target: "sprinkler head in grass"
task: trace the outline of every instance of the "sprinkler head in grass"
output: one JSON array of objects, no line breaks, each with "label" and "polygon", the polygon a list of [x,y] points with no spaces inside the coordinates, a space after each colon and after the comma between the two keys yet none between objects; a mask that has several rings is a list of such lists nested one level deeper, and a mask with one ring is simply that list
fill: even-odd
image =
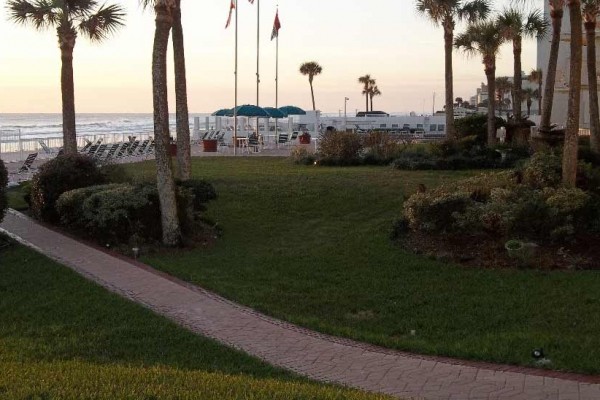
[{"label": "sprinkler head in grass", "polygon": [[538,348],[540,349],[534,349],[531,354],[534,359],[539,360],[543,359],[545,357],[544,352],[542,348]]},{"label": "sprinkler head in grass", "polygon": [[132,248],[132,252],[134,257],[134,259],[138,259],[140,251],[141,250],[137,247],[133,247],[135,248]]}]

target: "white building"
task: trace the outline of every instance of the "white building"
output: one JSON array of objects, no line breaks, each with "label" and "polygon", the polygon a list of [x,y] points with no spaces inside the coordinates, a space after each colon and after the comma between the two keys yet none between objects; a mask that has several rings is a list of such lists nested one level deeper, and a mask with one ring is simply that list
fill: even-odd
[{"label": "white building", "polygon": [[[566,6],[562,23],[562,32],[557,67],[557,71],[554,95],[552,118],[551,122],[562,126],[566,126],[567,115],[570,54],[570,24],[568,8]],[[585,36],[584,39],[582,77],[581,87],[582,87],[581,95],[580,128],[588,129],[590,124],[589,101],[587,71],[587,61],[585,43]],[[541,69],[545,75],[547,69],[550,50],[551,30],[544,39],[538,40],[537,59],[537,67]],[[544,10],[546,17],[550,21],[549,10],[549,3],[545,2]],[[600,47],[600,36],[597,31],[596,45]]]}]

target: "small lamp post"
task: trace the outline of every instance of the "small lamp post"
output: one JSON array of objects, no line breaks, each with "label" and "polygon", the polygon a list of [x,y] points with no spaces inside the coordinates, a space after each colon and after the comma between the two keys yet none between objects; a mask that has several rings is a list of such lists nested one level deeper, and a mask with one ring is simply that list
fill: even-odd
[{"label": "small lamp post", "polygon": [[345,97],[344,106],[344,130],[346,133],[347,129],[347,101],[350,99],[347,97]]}]

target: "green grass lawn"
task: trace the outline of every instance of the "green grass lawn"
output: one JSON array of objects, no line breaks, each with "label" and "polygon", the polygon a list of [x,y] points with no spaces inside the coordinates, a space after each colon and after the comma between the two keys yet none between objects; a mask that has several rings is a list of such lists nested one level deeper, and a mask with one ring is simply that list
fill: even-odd
[{"label": "green grass lawn", "polygon": [[[535,365],[530,355],[533,348],[543,347],[551,361],[550,368],[590,373],[600,373],[600,275],[596,272],[547,272],[537,271],[470,269],[445,264],[403,252],[388,239],[392,219],[399,217],[404,196],[415,191],[420,182],[430,187],[474,173],[460,172],[403,172],[381,167],[331,168],[296,166],[280,158],[230,158],[194,159],[194,175],[214,183],[221,198],[209,205],[208,216],[218,222],[225,232],[214,248],[146,256],[145,261],[162,270],[215,291],[229,298],[271,315],[320,331],[394,348],[424,353],[523,365]],[[146,175],[152,174],[152,163],[128,167],[132,173]],[[466,241],[465,246],[477,245]]]},{"label": "green grass lawn", "polygon": [[110,293],[40,255],[17,245],[0,251],[0,399],[10,399],[212,399],[381,399],[385,397],[310,382],[269,366],[255,359],[191,333],[144,308]]}]

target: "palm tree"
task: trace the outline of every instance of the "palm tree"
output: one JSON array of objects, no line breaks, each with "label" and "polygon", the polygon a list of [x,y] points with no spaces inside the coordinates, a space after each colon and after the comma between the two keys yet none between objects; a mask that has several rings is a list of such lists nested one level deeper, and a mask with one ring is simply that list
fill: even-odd
[{"label": "palm tree", "polygon": [[465,21],[472,23],[486,19],[490,11],[490,2],[487,0],[416,0],[416,7],[418,12],[424,15],[429,19],[437,26],[442,26],[444,31],[445,55],[445,95],[446,131],[448,137],[455,138],[454,121],[454,111],[453,102],[454,98],[453,89],[453,69],[452,56],[454,40],[454,32],[457,21]]},{"label": "palm tree", "polygon": [[376,81],[372,79],[370,74],[366,74],[366,75],[359,77],[358,80],[359,83],[363,84],[363,89],[362,94],[365,95],[366,104],[365,108],[365,112],[369,112],[369,100],[370,88],[374,85]]},{"label": "palm tree", "polygon": [[56,27],[62,63],[61,72],[62,112],[63,124],[63,142],[65,154],[77,154],[76,124],[74,91],[73,64],[73,53],[78,34],[88,37],[92,42],[100,42],[104,40],[124,24],[124,9],[118,5],[100,5],[96,0],[9,0],[7,6],[9,10],[11,19],[17,23],[33,25],[34,29],[43,30]]},{"label": "palm tree", "polygon": [[[177,150],[177,175],[182,180],[189,180],[191,175],[191,151],[189,121],[189,115],[187,97],[187,86],[185,54],[183,30],[181,20],[181,0],[176,0],[175,7],[173,14],[172,36],[174,63],[175,82],[176,112]],[[140,0],[143,8],[154,7],[156,0]]]},{"label": "palm tree", "polygon": [[540,129],[540,133],[549,132],[550,128],[554,95],[554,90],[556,78],[557,66],[561,36],[562,22],[564,11],[565,0],[549,0],[552,29],[552,34],[550,50],[544,90],[542,97],[542,103]]},{"label": "palm tree", "polygon": [[571,30],[569,88],[567,118],[563,156],[562,170],[563,176],[563,183],[569,187],[574,187],[576,183],[577,170],[578,142],[580,114],[580,100],[581,90],[582,56],[583,28],[582,30],[583,21],[582,17],[581,0],[568,0]]},{"label": "palm tree", "polygon": [[487,131],[487,142],[489,147],[495,143],[495,101],[493,101],[493,97],[496,92],[495,83],[496,59],[498,53],[501,46],[505,40],[504,36],[501,32],[497,21],[486,21],[472,24],[468,26],[465,32],[457,36],[454,46],[458,49],[462,49],[466,54],[471,55],[479,54],[482,58],[488,86],[488,91],[490,99],[488,102]]},{"label": "palm tree", "polygon": [[600,153],[600,123],[598,93],[598,85],[596,61],[596,21],[600,12],[600,0],[583,0],[583,13],[584,27],[586,32],[587,50],[587,66],[588,74],[589,96],[590,124],[590,142],[591,150],[596,153]]},{"label": "palm tree", "polygon": [[547,30],[548,24],[544,17],[542,12],[538,10],[533,11],[526,15],[520,10],[515,7],[511,7],[504,10],[497,19],[501,27],[506,40],[511,40],[513,45],[514,67],[513,112],[516,119],[521,119],[522,89],[522,64],[521,59],[523,39],[533,38],[537,37],[539,38],[544,36]]},{"label": "palm tree", "polygon": [[[503,106],[509,104],[504,101],[506,94],[514,93],[514,86],[508,77],[499,77],[495,79],[495,95],[498,103],[500,107],[500,113],[502,112]],[[507,107],[506,111],[508,117],[509,112]]]},{"label": "palm tree", "polygon": [[534,99],[538,99],[539,97],[539,90],[528,87],[528,88],[523,89],[522,92],[525,98],[527,109],[527,116],[531,115],[531,108]]},{"label": "palm tree", "polygon": [[376,85],[372,87],[371,86],[369,94],[370,100],[370,107],[371,113],[373,110],[373,99],[375,96],[379,96],[383,93],[379,90],[377,85]]},{"label": "palm tree", "polygon": [[313,106],[313,110],[316,111],[315,99],[314,96],[313,81],[314,77],[322,73],[322,67],[316,62],[312,61],[303,63],[300,67],[300,73],[305,76],[308,76],[311,92],[312,102]]},{"label": "palm tree", "polygon": [[[542,69],[532,69],[528,78],[528,81],[531,83],[538,84],[537,95],[535,98],[538,100],[538,113],[541,113],[542,107],[542,98],[541,94],[542,94],[543,73]],[[528,115],[530,114],[528,111]]]},{"label": "palm tree", "polygon": [[170,32],[173,22],[173,16],[176,6],[176,0],[155,0],[154,7],[156,15],[155,24],[155,31],[152,60],[153,103],[154,113],[154,130],[156,146],[155,152],[157,172],[157,183],[161,212],[161,219],[163,243],[168,246],[177,246],[181,240],[181,232],[177,213],[176,190],[169,156],[167,150],[170,142],[167,82],[167,51]]}]

